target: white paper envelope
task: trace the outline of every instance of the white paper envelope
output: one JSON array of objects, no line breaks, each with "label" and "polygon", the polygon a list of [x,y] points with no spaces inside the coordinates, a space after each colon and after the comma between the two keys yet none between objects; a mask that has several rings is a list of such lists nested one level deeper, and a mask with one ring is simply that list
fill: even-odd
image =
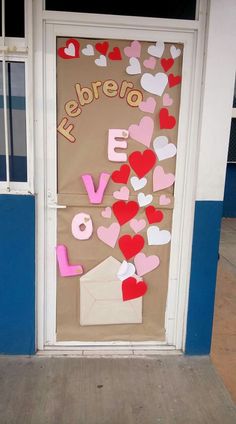
[{"label": "white paper envelope", "polygon": [[80,325],[98,325],[115,324],[142,323],[142,297],[132,300],[124,302],[122,298],[122,282],[117,277],[117,273],[120,267],[121,263],[111,256],[84,275],[80,277]]}]

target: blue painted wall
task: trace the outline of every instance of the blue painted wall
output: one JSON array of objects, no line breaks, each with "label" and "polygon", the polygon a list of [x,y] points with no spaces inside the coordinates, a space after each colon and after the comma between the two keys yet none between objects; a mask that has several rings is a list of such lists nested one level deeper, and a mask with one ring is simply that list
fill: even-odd
[{"label": "blue painted wall", "polygon": [[0,195],[0,354],[31,354],[35,353],[35,200],[33,196]]},{"label": "blue painted wall", "polygon": [[218,253],[223,202],[219,201],[196,201],[193,240],[190,285],[187,323],[186,344],[185,353],[191,355],[207,355],[210,353],[214,306],[217,267],[218,263]]},{"label": "blue painted wall", "polygon": [[236,164],[234,163],[228,163],[227,166],[226,176],[225,187],[224,199],[223,210],[223,216],[226,217],[236,217]]}]

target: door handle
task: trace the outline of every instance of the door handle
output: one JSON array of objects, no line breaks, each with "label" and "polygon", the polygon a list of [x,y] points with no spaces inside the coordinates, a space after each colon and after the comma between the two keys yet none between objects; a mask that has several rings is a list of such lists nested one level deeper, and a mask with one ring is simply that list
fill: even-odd
[{"label": "door handle", "polygon": [[49,208],[54,209],[64,209],[68,207],[65,205],[60,205],[56,203],[49,203],[48,206]]}]

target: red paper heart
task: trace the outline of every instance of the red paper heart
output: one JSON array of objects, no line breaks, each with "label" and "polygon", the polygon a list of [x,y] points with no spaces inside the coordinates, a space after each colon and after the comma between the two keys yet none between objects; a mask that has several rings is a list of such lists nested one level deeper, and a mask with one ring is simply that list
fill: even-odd
[{"label": "red paper heart", "polygon": [[166,108],[162,108],[159,113],[160,129],[171,129],[175,126],[176,122],[176,120],[174,116],[169,115],[168,109]]},{"label": "red paper heart", "polygon": [[[64,47],[60,47],[58,50],[58,55],[64,59],[70,59],[79,58],[80,56],[79,52],[80,44],[76,39],[71,38],[66,41],[66,46]],[[66,50],[70,48],[69,47],[70,44],[73,44],[74,48],[74,52],[70,52],[74,54],[70,55],[72,54],[68,54],[67,55]]]},{"label": "red paper heart", "polygon": [[142,296],[146,293],[147,289],[147,284],[143,281],[138,282],[134,277],[129,277],[122,282],[122,287],[123,301],[127,301],[129,300],[138,298]]},{"label": "red paper heart", "polygon": [[141,251],[144,245],[144,238],[140,235],[131,236],[129,235],[124,235],[122,236],[121,236],[118,242],[119,243],[119,247],[124,256],[127,260],[131,258],[137,254]]},{"label": "red paper heart", "polygon": [[135,217],[139,209],[139,207],[138,203],[134,201],[126,202],[122,200],[115,202],[112,206],[112,208],[113,212],[117,219],[120,225],[123,225],[134,217]]},{"label": "red paper heart", "polygon": [[130,165],[135,172],[138,176],[140,178],[144,177],[154,166],[156,162],[156,157],[155,153],[151,150],[150,149],[146,149],[146,150],[142,152],[136,151],[131,154],[128,159],[130,164]]},{"label": "red paper heart", "polygon": [[125,164],[120,167],[120,170],[117,170],[113,172],[111,176],[112,180],[116,183],[122,183],[126,184],[128,180],[130,173],[130,166]]},{"label": "red paper heart", "polygon": [[114,47],[113,50],[114,51],[111,51],[108,55],[109,59],[112,60],[122,60],[122,58],[120,50],[118,47]]},{"label": "red paper heart", "polygon": [[155,207],[153,206],[148,206],[145,210],[145,211],[148,221],[150,224],[155,223],[161,222],[163,218],[163,214],[162,211],[155,209]]},{"label": "red paper heart", "polygon": [[165,71],[166,72],[172,67],[174,63],[174,59],[172,58],[167,59],[163,58],[162,60],[161,58],[161,64],[163,68]]},{"label": "red paper heart", "polygon": [[171,73],[168,77],[169,87],[172,87],[180,83],[181,81],[181,76],[175,76],[172,74]]},{"label": "red paper heart", "polygon": [[106,55],[107,52],[109,47],[109,43],[106,41],[102,43],[96,43],[95,46],[96,49],[100,54],[105,55]]}]

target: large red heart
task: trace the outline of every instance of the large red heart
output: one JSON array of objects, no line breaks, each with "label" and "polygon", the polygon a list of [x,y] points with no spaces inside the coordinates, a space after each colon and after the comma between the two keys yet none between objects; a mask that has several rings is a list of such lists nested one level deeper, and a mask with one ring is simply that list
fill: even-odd
[{"label": "large red heart", "polygon": [[176,120],[174,116],[169,115],[168,109],[166,108],[162,108],[159,113],[160,129],[171,129],[175,126],[176,122]]},{"label": "large red heart", "polygon": [[128,159],[130,164],[130,165],[135,172],[138,176],[140,178],[144,177],[154,166],[156,162],[156,157],[155,153],[151,150],[150,149],[146,149],[146,150],[142,152],[136,151],[131,154]]},{"label": "large red heart", "polygon": [[174,63],[174,59],[172,58],[167,59],[163,58],[162,60],[161,58],[161,64],[163,68],[165,71],[166,72],[172,67]]},{"label": "large red heart", "polygon": [[171,73],[168,77],[169,87],[172,87],[180,83],[181,81],[181,76],[175,76],[172,74]]},{"label": "large red heart", "polygon": [[123,301],[127,301],[129,300],[138,298],[142,296],[146,293],[147,289],[147,284],[143,281],[138,282],[134,277],[130,277],[122,281],[122,287]]},{"label": "large red heart", "polygon": [[96,43],[95,46],[96,49],[100,54],[105,55],[106,55],[107,52],[109,47],[109,43],[106,41],[102,43]]},{"label": "large red heart", "polygon": [[135,217],[139,209],[139,207],[138,203],[134,201],[126,202],[122,200],[115,202],[112,206],[112,208],[113,212],[117,219],[120,225],[123,225],[134,217]]},{"label": "large red heart", "polygon": [[149,223],[151,224],[154,223],[161,222],[163,218],[163,214],[162,211],[155,209],[155,207],[153,206],[148,206],[145,210],[146,215]]},{"label": "large red heart", "polygon": [[120,50],[118,47],[114,47],[113,50],[114,51],[111,51],[108,55],[109,59],[112,60],[121,60],[122,58]]},{"label": "large red heart", "polygon": [[64,59],[70,59],[79,58],[80,56],[79,52],[80,44],[76,39],[71,38],[66,41],[66,46],[64,47],[60,47],[58,50],[58,55]]},{"label": "large red heart", "polygon": [[122,235],[118,241],[120,249],[124,256],[127,260],[131,258],[141,251],[144,245],[144,238],[140,235],[131,236],[129,235]]},{"label": "large red heart", "polygon": [[126,184],[128,180],[130,173],[130,167],[127,165],[125,164],[120,167],[120,170],[117,170],[113,172],[111,176],[112,180],[116,183],[122,183]]}]

